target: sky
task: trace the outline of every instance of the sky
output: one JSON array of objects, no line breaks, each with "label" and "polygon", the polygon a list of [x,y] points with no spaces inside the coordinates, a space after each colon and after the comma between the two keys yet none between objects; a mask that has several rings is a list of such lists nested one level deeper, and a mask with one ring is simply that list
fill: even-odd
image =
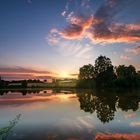
[{"label": "sky", "polygon": [[123,65],[121,64],[128,65],[132,64],[140,71],[140,7],[139,9],[140,1],[138,0],[0,0],[0,75],[8,79],[19,79],[41,77],[53,76],[56,77],[70,77],[75,76],[83,65],[90,63],[94,65],[95,59],[100,55],[104,55],[110,58],[114,66]]}]

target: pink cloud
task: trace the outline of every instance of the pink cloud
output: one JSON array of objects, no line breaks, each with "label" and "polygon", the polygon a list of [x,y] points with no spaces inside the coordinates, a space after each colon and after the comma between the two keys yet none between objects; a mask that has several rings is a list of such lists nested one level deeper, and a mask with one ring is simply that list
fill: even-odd
[{"label": "pink cloud", "polygon": [[125,55],[121,55],[120,58],[121,59],[126,60],[130,60],[130,57]]},{"label": "pink cloud", "polygon": [[140,46],[133,48],[129,48],[125,49],[125,52],[134,53],[135,54],[139,54],[140,52]]},{"label": "pink cloud", "polygon": [[133,118],[137,115],[133,113],[128,113],[130,114],[126,114],[123,116],[127,119],[128,118]]}]

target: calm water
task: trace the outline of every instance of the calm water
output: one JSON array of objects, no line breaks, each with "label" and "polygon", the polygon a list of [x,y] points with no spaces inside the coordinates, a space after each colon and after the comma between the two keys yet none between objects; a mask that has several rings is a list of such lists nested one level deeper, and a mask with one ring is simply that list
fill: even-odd
[{"label": "calm water", "polygon": [[56,90],[46,89],[48,90],[36,91],[11,91],[3,92],[5,91],[0,91],[1,96],[0,97],[0,140],[63,140],[140,140],[140,91],[119,91],[115,92],[111,91],[90,91],[86,90],[80,91]]}]

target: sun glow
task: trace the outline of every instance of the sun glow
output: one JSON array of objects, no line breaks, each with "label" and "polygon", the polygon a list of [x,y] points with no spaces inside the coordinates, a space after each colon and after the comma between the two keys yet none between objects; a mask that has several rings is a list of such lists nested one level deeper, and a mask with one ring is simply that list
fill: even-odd
[{"label": "sun glow", "polygon": [[70,76],[67,72],[63,71],[64,72],[60,72],[59,75],[60,77],[65,78],[70,78]]}]

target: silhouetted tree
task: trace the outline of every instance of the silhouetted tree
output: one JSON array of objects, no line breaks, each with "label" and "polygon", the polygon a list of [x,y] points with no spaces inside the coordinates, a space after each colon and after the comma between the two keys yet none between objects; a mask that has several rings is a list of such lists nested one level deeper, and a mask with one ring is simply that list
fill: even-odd
[{"label": "silhouetted tree", "polygon": [[100,55],[95,61],[95,65],[93,67],[91,64],[85,65],[84,66],[80,68],[79,73],[79,78],[77,86],[81,88],[92,88],[96,86],[97,87],[114,87],[125,88],[140,87],[140,71],[136,72],[136,70],[134,66],[132,65],[127,66],[123,65],[119,65],[118,67],[114,67],[112,64],[111,60],[105,56]]},{"label": "silhouetted tree", "polygon": [[84,66],[80,68],[80,72],[79,77],[81,80],[86,80],[93,79],[95,76],[95,72],[94,67],[90,64],[86,65],[84,65]]},{"label": "silhouetted tree", "polygon": [[0,88],[6,88],[8,84],[8,82],[3,80],[1,76],[0,77]]},{"label": "silhouetted tree", "polygon": [[136,74],[136,87],[140,87],[140,72],[139,70]]},{"label": "silhouetted tree", "polygon": [[27,82],[28,81],[24,80],[22,82],[22,87],[26,88],[27,86]]},{"label": "silhouetted tree", "polygon": [[136,85],[137,81],[137,76],[135,67],[131,65],[127,66],[123,65],[119,65],[116,69],[117,78],[117,82],[115,83],[119,86],[124,87],[131,87]]},{"label": "silhouetted tree", "polygon": [[105,56],[99,56],[95,61],[95,71],[96,79],[95,77],[96,85],[96,86],[101,87],[111,86],[113,82],[116,78],[116,76],[114,72],[113,66],[111,60]]},{"label": "silhouetted tree", "polygon": [[93,66],[90,64],[86,65],[84,65],[84,66],[80,68],[79,77],[78,86],[83,87],[89,88],[93,87],[95,75],[95,71],[94,66]]}]

